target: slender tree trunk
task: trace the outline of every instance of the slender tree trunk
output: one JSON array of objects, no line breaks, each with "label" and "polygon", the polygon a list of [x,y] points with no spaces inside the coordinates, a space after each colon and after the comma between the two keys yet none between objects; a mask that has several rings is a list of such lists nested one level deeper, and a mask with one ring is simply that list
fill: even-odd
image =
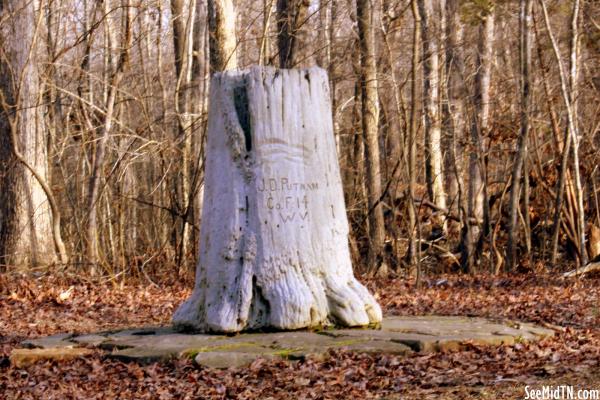
[{"label": "slender tree trunk", "polygon": [[[558,249],[558,244],[561,222],[565,185],[572,187],[571,175],[568,171],[568,163],[571,146],[571,138],[568,129],[564,129],[564,134],[561,135],[561,130],[558,116],[555,107],[550,86],[550,79],[547,74],[548,68],[544,62],[542,46],[540,44],[540,36],[537,27],[535,18],[533,18],[533,23],[536,42],[537,54],[545,96],[553,134],[553,140],[555,147],[560,154],[561,158],[559,172],[559,178],[556,183],[555,190],[552,236],[551,241],[551,259],[550,264],[555,265]],[[568,200],[566,207],[571,211],[573,203]],[[568,224],[568,218],[564,223]],[[570,195],[567,200],[571,199]]]},{"label": "slender tree trunk", "polygon": [[[579,160],[578,151],[580,138],[577,128],[575,111],[573,107],[573,103],[575,99],[577,82],[578,36],[579,0],[574,1],[573,6],[571,30],[571,44],[570,71],[569,76],[567,76],[558,44],[553,33],[546,5],[544,0],[539,0],[542,7],[545,24],[552,46],[558,66],[561,86],[561,92],[565,106],[567,110],[567,132],[568,134],[563,151],[563,155],[561,169],[561,175],[559,178],[559,187],[557,191],[557,199],[556,204],[560,203],[558,196],[562,197],[562,193],[564,189],[564,179],[563,172],[566,176],[566,163],[569,157],[564,154],[568,152],[569,142],[573,143],[573,156],[575,181],[575,185],[577,208],[577,221],[579,256],[579,265],[584,266],[587,262],[587,253],[585,247],[585,218],[583,204],[583,197],[579,167]],[[561,218],[557,218],[555,213],[555,233]],[[559,208],[555,212],[560,212]]]},{"label": "slender tree trunk", "polygon": [[[83,21],[84,39],[84,53],[80,63],[80,70],[79,83],[77,89],[79,100],[80,117],[83,121],[85,128],[81,130],[82,139],[83,143],[88,143],[93,141],[93,133],[96,128],[95,126],[94,113],[90,111],[90,106],[94,105],[93,75],[90,71],[94,36],[90,31],[91,26],[95,21],[95,13],[97,9],[103,10],[99,7],[104,7],[105,13],[108,8],[108,4],[102,4],[96,1],[91,11],[90,8],[90,1],[84,1],[82,9],[84,16]],[[81,178],[80,176],[81,199],[86,199],[86,184],[93,160],[87,145],[82,147]],[[87,243],[87,230],[84,234],[84,225],[79,230],[81,239],[79,251],[81,263],[86,261],[87,248],[82,246]],[[88,211],[85,207],[76,207],[85,222]],[[108,17],[105,25],[109,24]]]},{"label": "slender tree trunk", "polygon": [[465,167],[466,163],[464,142],[467,140],[466,133],[467,126],[466,121],[466,107],[465,103],[466,89],[464,82],[464,58],[462,47],[464,28],[460,19],[459,6],[459,0],[447,0],[446,5],[446,12],[447,20],[445,49],[446,53],[447,101],[445,124],[450,136],[449,141],[448,167],[446,173],[448,184],[449,204],[448,209],[458,215],[464,210],[463,217],[467,217],[464,191],[463,187],[465,179]]},{"label": "slender tree trunk", "polygon": [[177,83],[175,93],[175,103],[178,120],[178,140],[180,144],[181,160],[181,179],[179,189],[181,203],[180,208],[184,216],[179,237],[177,264],[185,269],[187,262],[191,240],[191,228],[188,218],[192,213],[193,205],[193,196],[192,157],[191,153],[194,123],[193,118],[194,103],[198,101],[193,95],[198,93],[193,84],[194,44],[194,35],[198,31],[194,28],[196,20],[196,1],[188,2],[186,7],[184,0],[171,0],[171,5],[173,20],[173,34],[175,54],[175,64],[177,75]]},{"label": "slender tree trunk", "polygon": [[[162,6],[162,2],[158,2],[156,10],[157,11],[156,26],[156,36],[154,41],[156,48],[157,81],[160,91],[160,117],[162,120],[162,130],[166,132],[170,131],[172,127],[168,122],[168,101],[167,86],[165,80],[165,74],[163,70],[163,42],[162,38],[163,26],[163,20],[164,12]],[[160,190],[155,190],[155,202],[163,204],[167,204],[171,190],[170,185],[161,185]],[[165,244],[169,242],[169,235],[171,230],[166,223],[161,223],[159,227],[158,243]],[[163,176],[167,174],[164,165],[164,158],[162,158],[161,168],[159,172]]]},{"label": "slender tree trunk", "polygon": [[418,8],[417,0],[412,0],[411,4],[414,21],[412,51],[411,86],[411,96],[410,129],[407,144],[409,185],[408,186],[408,199],[407,203],[409,219],[409,237],[408,260],[411,266],[417,267],[417,282],[420,282],[420,261],[417,256],[417,243],[416,239],[417,229],[417,217],[415,204],[416,174],[416,139],[418,131],[418,110],[417,106],[418,92],[418,70],[420,62],[420,53],[419,55],[421,23]]},{"label": "slender tree trunk", "polygon": [[278,40],[279,60],[280,68],[290,68],[297,67],[303,60],[304,56],[302,49],[307,45],[306,40],[306,29],[305,24],[307,19],[310,0],[277,0]]},{"label": "slender tree trunk", "polygon": [[338,149],[338,154],[341,154],[341,140],[339,134],[339,122],[337,116],[337,108],[338,106],[336,93],[337,91],[337,74],[335,57],[333,56],[336,45],[336,28],[335,24],[337,21],[337,0],[329,0],[330,5],[329,8],[328,23],[327,25],[328,29],[327,38],[328,36],[327,51],[328,58],[327,69],[329,78],[331,95],[333,121],[334,127],[334,132]]},{"label": "slender tree trunk", "polygon": [[236,14],[232,0],[208,0],[207,6],[209,29],[210,61],[212,72],[222,71],[237,68],[237,44],[235,23],[236,19]]},{"label": "slender tree trunk", "polygon": [[527,156],[527,145],[529,129],[529,117],[531,97],[531,81],[530,77],[531,61],[531,34],[532,0],[521,0],[520,5],[520,70],[521,82],[520,86],[521,104],[521,126],[517,149],[513,163],[512,180],[512,184],[510,196],[510,209],[507,256],[506,269],[512,272],[517,262],[518,215],[520,211],[521,181],[525,159]]},{"label": "slender tree trunk", "polygon": [[578,106],[579,62],[579,24],[580,4],[580,0],[575,0],[573,4],[571,24],[570,63],[570,68],[569,81],[570,87],[571,117],[573,133],[573,159],[575,176],[577,208],[577,229],[579,252],[579,266],[585,266],[588,262],[588,257],[585,244],[585,212],[583,200],[583,188],[580,175],[579,148],[580,142],[580,135],[578,123]]},{"label": "slender tree trunk", "polygon": [[[206,128],[208,85],[210,77],[210,56],[209,43],[208,14],[207,2],[203,0],[196,0],[196,20],[194,24],[192,74],[191,78],[192,146],[191,157],[192,161],[191,172],[192,177],[191,200],[186,219],[192,226],[194,221],[200,221],[203,199],[204,177],[204,161],[205,157],[204,148]],[[191,243],[192,247],[190,254],[197,254],[197,247],[198,241],[197,230],[191,230]]]},{"label": "slender tree trunk", "polygon": [[[394,5],[388,0],[382,2],[382,8],[381,12],[385,19],[382,22],[382,34],[386,52],[386,60],[389,64],[389,76],[391,80],[393,97],[393,106],[391,114],[395,120],[395,126],[389,130],[387,141],[389,148],[386,155],[390,160],[393,167],[388,176],[388,195],[392,207],[391,212],[395,219],[402,211],[398,208],[402,206],[398,199],[407,198],[407,190],[403,183],[409,180],[407,163],[408,157],[406,143],[410,122],[401,83],[398,77],[397,66],[397,54],[394,50],[394,45],[397,33],[395,23],[398,17],[393,9]],[[387,224],[388,233],[392,239],[392,255],[396,261],[400,261],[402,254],[406,250],[399,240],[403,236],[402,227],[397,223]],[[396,267],[395,262],[390,262],[390,267]]]},{"label": "slender tree trunk", "polygon": [[115,20],[116,18],[111,7],[112,0],[106,0],[102,2],[104,25],[103,62],[102,78],[103,90],[103,104],[106,105],[108,101],[111,77],[116,68],[117,62],[116,58],[117,50],[117,45],[115,35]]},{"label": "slender tree trunk", "polygon": [[[362,101],[360,75],[361,71],[360,60],[360,49],[357,28],[355,7],[349,5],[349,17],[353,23],[352,44],[350,48],[352,52],[352,69],[354,78],[350,132],[348,136],[348,153],[347,162],[341,166],[349,190],[345,191],[349,208],[349,217],[351,221],[359,220],[363,221],[367,220],[366,211],[366,194],[364,178],[364,141],[362,135],[362,116],[361,109]],[[357,243],[359,238],[367,235],[368,227],[368,223],[364,224],[350,223],[350,239],[352,256],[355,262],[361,259],[360,250]]]},{"label": "slender tree trunk", "polygon": [[409,124],[409,116],[407,115],[405,103],[400,82],[399,81],[396,64],[397,60],[397,54],[394,50],[395,32],[397,25],[394,24],[391,16],[396,17],[389,1],[382,1],[381,13],[384,17],[382,24],[382,34],[386,52],[386,60],[388,64],[389,72],[389,76],[392,86],[393,101],[392,112],[390,112],[390,126],[387,140],[386,140],[388,148],[385,156],[390,158],[392,165],[397,164],[397,167],[393,169],[387,177],[390,181],[390,187],[389,194],[393,202],[403,195],[398,192],[401,176],[403,171],[405,177],[408,177],[406,165],[407,156],[404,152],[404,142],[406,138],[405,132],[407,131]]},{"label": "slender tree trunk", "polygon": [[[49,264],[58,261],[64,263],[69,262],[60,231],[60,211],[49,185],[48,148],[48,132],[44,124],[44,111],[41,103],[41,85],[38,64],[42,45],[39,36],[43,14],[39,1],[5,0],[0,2],[0,15],[5,22],[0,34],[0,39],[4,46],[4,57],[0,63],[0,96],[1,100],[0,121],[0,198],[0,264],[28,265]],[[7,15],[10,19],[4,20]]]},{"label": "slender tree trunk", "polygon": [[87,248],[86,252],[88,261],[91,265],[91,272],[95,275],[98,261],[98,250],[99,246],[98,242],[97,225],[97,209],[100,192],[100,183],[105,161],[107,143],[111,132],[114,118],[117,93],[125,71],[129,63],[129,49],[131,44],[132,34],[131,29],[130,0],[123,0],[123,10],[126,14],[122,34],[121,49],[115,70],[112,75],[108,89],[108,96],[106,102],[106,110],[104,123],[101,135],[97,143],[93,166],[88,185],[87,203],[88,217],[88,222],[86,228]]},{"label": "slender tree trunk", "polygon": [[330,33],[329,25],[330,21],[328,17],[328,5],[330,1],[319,0],[318,21],[318,43],[315,49],[317,55],[316,60],[316,64],[322,68],[327,69],[331,61],[330,52],[331,48]]},{"label": "slender tree trunk", "polygon": [[262,22],[263,22],[259,53],[259,65],[267,65],[271,64],[271,41],[269,36],[270,30],[272,13],[273,5],[274,0],[263,0],[263,15]]},{"label": "slender tree trunk", "polygon": [[[488,218],[487,209],[485,151],[486,147],[483,138],[487,135],[489,128],[490,98],[492,63],[494,51],[495,10],[492,4],[485,11],[479,27],[479,35],[474,100],[474,111],[471,121],[469,159],[469,185],[468,190],[466,234],[464,248],[466,252],[463,256],[463,270],[472,271],[476,262],[475,253],[476,247],[481,239],[482,231]],[[475,224],[470,223],[475,220]]]},{"label": "slender tree trunk", "polygon": [[[446,195],[444,187],[444,176],[442,168],[443,162],[441,143],[440,74],[439,30],[435,18],[432,0],[418,0],[421,23],[422,40],[423,52],[423,70],[424,74],[423,85],[423,99],[425,115],[425,147],[427,152],[426,161],[426,176],[429,195],[436,206],[442,209],[446,209]],[[445,219],[443,216],[434,222],[445,231],[446,227]]]},{"label": "slender tree trunk", "polygon": [[361,71],[360,78],[362,89],[362,126],[365,143],[365,156],[368,205],[369,233],[370,238],[369,255],[369,269],[370,273],[387,274],[387,266],[384,257],[385,226],[384,226],[380,167],[379,132],[378,128],[379,116],[379,103],[377,83],[377,72],[375,54],[374,29],[374,14],[370,0],[357,0],[357,15],[361,56]]},{"label": "slender tree trunk", "polygon": [[98,4],[97,2],[90,10],[89,1],[84,1],[82,11],[84,15],[83,24],[85,43],[84,55],[82,58],[80,67],[81,73],[77,90],[81,99],[80,103],[82,110],[88,120],[89,120],[89,116],[87,116],[87,106],[94,103],[93,78],[90,72],[91,56],[91,52],[94,36],[91,31],[91,26],[95,21],[95,15]]}]

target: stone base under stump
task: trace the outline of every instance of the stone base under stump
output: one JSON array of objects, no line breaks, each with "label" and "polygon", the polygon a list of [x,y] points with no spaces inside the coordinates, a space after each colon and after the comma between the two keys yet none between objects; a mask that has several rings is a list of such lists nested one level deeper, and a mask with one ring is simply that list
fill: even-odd
[{"label": "stone base under stump", "polygon": [[265,333],[244,333],[233,336],[198,334],[186,334],[175,332],[169,327],[148,327],[82,335],[64,334],[24,341],[21,349],[14,349],[10,357],[14,366],[22,367],[40,360],[58,360],[71,358],[75,356],[86,356],[93,353],[84,349],[95,348],[105,352],[107,356],[125,361],[148,363],[179,357],[193,357],[198,365],[216,368],[242,367],[250,364],[258,358],[274,359],[278,358],[297,359],[308,357],[322,358],[331,349],[343,349],[356,352],[404,355],[414,352],[429,352],[447,350],[457,350],[469,343],[481,345],[509,345],[522,341],[533,341],[555,334],[552,330],[539,327],[533,324],[510,321],[498,321],[481,318],[434,316],[384,318],[381,329],[343,329],[316,331],[300,331]]}]

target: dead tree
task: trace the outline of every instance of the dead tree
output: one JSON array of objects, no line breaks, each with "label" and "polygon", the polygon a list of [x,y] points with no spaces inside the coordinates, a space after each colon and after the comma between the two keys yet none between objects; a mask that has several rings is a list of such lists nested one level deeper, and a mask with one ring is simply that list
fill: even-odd
[{"label": "dead tree", "polygon": [[173,318],[176,328],[223,332],[233,332],[256,329],[295,329],[335,324],[346,326],[364,326],[382,321],[381,309],[371,294],[353,275],[348,243],[348,225],[336,152],[326,71],[319,68],[282,70],[271,67],[255,67],[244,71],[228,71],[214,75],[211,84],[206,170],[206,184],[196,284],[192,295],[176,312]]}]

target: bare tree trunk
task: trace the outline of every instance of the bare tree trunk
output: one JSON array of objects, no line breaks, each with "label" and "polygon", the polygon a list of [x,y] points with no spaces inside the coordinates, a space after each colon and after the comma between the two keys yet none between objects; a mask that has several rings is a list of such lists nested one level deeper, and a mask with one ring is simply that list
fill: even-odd
[{"label": "bare tree trunk", "polygon": [[369,213],[368,217],[370,242],[369,251],[369,273],[387,275],[387,266],[384,255],[385,230],[383,212],[380,165],[379,132],[378,128],[379,118],[379,103],[377,83],[377,71],[375,55],[374,28],[374,14],[370,0],[357,0],[357,13],[358,27],[361,55],[361,71],[360,78],[362,89],[362,126],[365,145],[365,155],[368,207]]},{"label": "bare tree trunk", "polygon": [[[94,116],[94,112],[89,109],[94,105],[94,89],[93,82],[94,78],[90,70],[92,61],[92,49],[94,36],[91,32],[91,27],[95,22],[95,13],[103,7],[106,15],[109,7],[107,2],[104,4],[96,2],[90,11],[90,2],[84,1],[82,9],[83,19],[84,54],[80,62],[80,72],[77,90],[79,97],[78,101],[81,118],[86,129],[81,130],[82,139],[83,143],[92,143],[96,122]],[[81,159],[80,196],[83,200],[86,196],[86,182],[91,169],[91,165],[93,159],[87,145],[83,146]],[[85,262],[86,254],[86,249],[84,246],[87,242],[87,237],[82,225],[79,229],[80,238],[78,252],[80,262]],[[84,221],[88,215],[88,211],[83,207],[74,207],[79,213]],[[107,18],[104,26],[108,26],[109,22]]]},{"label": "bare tree trunk", "polygon": [[421,23],[418,8],[417,0],[412,0],[411,3],[414,22],[413,31],[411,81],[411,98],[410,129],[407,144],[409,184],[408,187],[408,199],[407,203],[409,219],[409,246],[407,255],[410,265],[417,267],[417,282],[420,282],[420,261],[417,256],[417,243],[416,239],[417,231],[417,216],[415,204],[416,174],[416,139],[418,131],[418,110],[417,106],[418,90],[418,69],[420,62],[420,54],[419,54]]},{"label": "bare tree trunk", "polygon": [[[571,138],[568,129],[564,129],[564,134],[561,135],[560,122],[555,107],[550,84],[550,78],[548,74],[549,69],[543,58],[543,47],[540,42],[540,36],[537,27],[535,18],[533,18],[533,24],[536,43],[537,57],[540,66],[541,78],[543,85],[544,94],[548,108],[548,112],[552,129],[554,146],[561,158],[559,173],[559,177],[555,185],[554,202],[553,223],[551,243],[551,259],[550,264],[555,265],[557,255],[562,211],[565,186],[565,180],[567,185],[572,186],[571,176],[568,172],[568,163],[571,145]],[[569,201],[566,205],[571,211],[573,203]],[[571,198],[570,195],[567,200]]]},{"label": "bare tree trunk", "polygon": [[388,148],[385,156],[391,159],[392,164],[403,162],[402,168],[397,168],[387,177],[391,182],[390,196],[394,200],[403,195],[396,193],[399,186],[401,172],[404,170],[405,176],[407,176],[406,161],[406,154],[403,153],[404,149],[403,145],[405,138],[405,132],[408,128],[409,123],[402,91],[401,85],[399,81],[396,64],[397,62],[397,55],[393,45],[397,28],[397,24],[393,23],[398,21],[393,5],[388,1],[383,1],[381,5],[381,14],[384,18],[381,24],[382,28],[381,31],[386,52],[386,60],[388,64],[389,72],[389,76],[392,85],[393,105],[391,114],[389,131],[387,140],[386,140]]},{"label": "bare tree trunk", "polygon": [[210,59],[211,71],[214,72],[237,68],[237,44],[235,23],[236,19],[236,14],[232,0],[208,0],[207,6],[209,29]]},{"label": "bare tree trunk", "polygon": [[[389,129],[387,141],[389,147],[384,157],[389,158],[393,167],[388,176],[387,191],[390,201],[392,218],[396,218],[401,212],[402,202],[397,201],[403,198],[407,199],[407,188],[403,183],[409,180],[408,173],[406,140],[408,133],[410,122],[403,91],[397,70],[397,55],[393,45],[397,36],[397,27],[400,19],[394,8],[394,4],[387,0],[382,2],[381,13],[384,18],[381,30],[386,51],[386,58],[389,65],[389,78],[391,79],[393,99],[393,107],[390,113],[395,120],[394,128]],[[402,227],[395,222],[387,225],[388,233],[392,240],[391,249],[393,259],[388,266],[392,268],[399,266],[398,263],[406,249],[399,239],[403,236]]]},{"label": "bare tree trunk", "polygon": [[465,201],[467,197],[463,188],[465,177],[465,148],[464,143],[466,139],[466,107],[465,103],[466,91],[464,80],[464,58],[462,47],[464,28],[460,19],[459,6],[459,0],[447,0],[446,5],[446,13],[447,19],[445,52],[446,50],[447,102],[445,123],[450,136],[449,141],[448,167],[446,171],[446,178],[448,182],[449,210],[458,215],[464,210],[464,217],[467,218],[466,211],[467,207]]},{"label": "bare tree trunk", "polygon": [[[418,0],[421,22],[423,57],[423,67],[424,75],[423,84],[425,120],[425,147],[427,152],[426,163],[426,176],[428,191],[433,203],[441,209],[446,209],[446,195],[444,187],[444,176],[442,168],[443,163],[441,143],[440,74],[439,27],[436,25],[432,0]],[[445,218],[442,216],[434,222],[445,231],[446,227]]]},{"label": "bare tree trunk", "polygon": [[80,81],[77,89],[81,100],[80,100],[82,111],[85,115],[87,120],[89,121],[89,116],[87,116],[87,105],[83,103],[93,104],[94,97],[93,86],[93,78],[90,72],[91,56],[91,51],[94,37],[91,31],[91,26],[95,21],[95,14],[99,3],[97,3],[90,9],[88,1],[84,1],[82,11],[84,15],[83,25],[85,41],[85,46],[84,55],[81,61],[81,72]]},{"label": "bare tree trunk", "polygon": [[[360,250],[357,244],[357,239],[368,236],[368,222],[367,218],[368,206],[365,184],[365,144],[362,133],[362,87],[360,77],[361,72],[360,57],[360,47],[357,31],[354,31],[352,50],[353,54],[352,61],[352,66],[355,79],[353,91],[351,133],[348,143],[349,147],[349,154],[346,171],[349,171],[347,179],[349,189],[348,198],[349,207],[354,210],[349,212],[351,220],[354,215],[354,220],[367,221],[365,224],[350,224],[350,238],[353,260],[357,261],[361,259]],[[356,21],[356,11],[353,6],[350,10],[350,14],[352,21]]]},{"label": "bare tree trunk", "polygon": [[122,34],[121,49],[117,63],[116,68],[113,73],[109,84],[104,125],[103,124],[101,136],[96,146],[94,162],[88,185],[87,203],[88,215],[88,222],[86,228],[87,248],[86,253],[88,262],[91,264],[91,272],[95,275],[98,261],[97,208],[100,193],[100,185],[101,177],[105,160],[106,148],[111,131],[114,118],[115,104],[118,90],[124,74],[129,62],[129,53],[132,37],[130,7],[129,0],[123,0],[123,10],[126,14]]},{"label": "bare tree trunk", "polygon": [[[561,222],[561,215],[563,211],[563,207],[565,190],[565,186],[571,186],[571,176],[568,172],[569,159],[572,145],[572,136],[568,128],[564,130],[562,146],[559,175],[556,185],[555,193],[556,193],[554,204],[553,229],[551,243],[551,257],[550,264],[555,267],[558,250],[558,246]],[[551,103],[550,105],[550,110],[551,116],[554,114]],[[558,121],[556,118],[556,130],[559,130]]]},{"label": "bare tree trunk", "polygon": [[303,60],[303,55],[301,51],[306,44],[305,37],[305,25],[310,4],[310,0],[277,0],[277,12],[279,63],[281,68],[290,68],[297,67]]},{"label": "bare tree trunk", "polygon": [[[567,76],[558,44],[553,33],[546,5],[544,0],[539,0],[542,7],[545,23],[559,69],[562,96],[567,112],[567,138],[563,152],[562,164],[556,203],[558,205],[563,194],[566,171],[566,163],[568,159],[568,153],[569,142],[573,143],[573,166],[575,178],[575,185],[577,208],[577,229],[579,253],[579,265],[584,266],[588,262],[585,244],[585,219],[583,203],[583,197],[579,167],[579,158],[578,151],[580,139],[576,121],[576,108],[573,107],[576,100],[577,73],[578,67],[578,34],[579,0],[574,0],[572,13],[571,36],[570,72]],[[555,210],[555,237],[558,226],[560,219],[556,214],[560,209]],[[553,239],[553,262],[555,257],[555,243]]]},{"label": "bare tree trunk", "polygon": [[41,87],[38,61],[42,47],[38,36],[44,13],[38,1],[7,0],[0,2],[0,15],[5,22],[0,34],[3,45],[3,59],[0,63],[0,92],[2,107],[0,118],[0,201],[0,264],[28,265],[49,264],[58,261],[64,263],[69,262],[60,231],[60,211],[49,185],[48,148],[48,132],[44,124],[44,114],[41,102]]},{"label": "bare tree trunk", "polygon": [[175,54],[175,64],[177,75],[177,83],[175,93],[175,104],[178,120],[178,140],[180,144],[181,160],[181,180],[179,188],[181,204],[180,208],[184,216],[181,227],[177,256],[177,265],[186,269],[191,239],[191,227],[188,221],[189,216],[193,214],[193,196],[192,157],[191,153],[194,123],[193,117],[194,103],[199,101],[192,96],[198,93],[193,83],[194,63],[194,45],[196,41],[193,36],[198,32],[195,28],[196,16],[196,1],[188,2],[186,7],[184,0],[171,0],[171,4],[173,20],[173,34]]},{"label": "bare tree trunk", "polygon": [[570,87],[571,117],[573,128],[573,156],[577,209],[577,229],[579,252],[579,266],[585,266],[588,262],[588,256],[585,244],[585,212],[583,200],[583,189],[580,174],[579,147],[581,138],[578,121],[578,102],[579,92],[578,88],[579,82],[579,26],[580,0],[575,0],[573,3],[571,24],[570,63],[569,83]]},{"label": "bare tree trunk", "polygon": [[[163,70],[163,42],[162,38],[163,26],[163,18],[164,14],[162,2],[158,2],[156,9],[157,13],[156,24],[156,36],[154,41],[156,48],[157,82],[160,92],[160,117],[163,124],[162,131],[168,131],[172,129],[171,125],[167,125],[168,102],[167,87],[165,80],[165,74]],[[171,188],[167,185],[161,185],[160,190],[155,190],[154,200],[158,203],[167,204],[168,194]],[[161,223],[158,229],[158,243],[166,245],[169,241],[170,230],[166,223]],[[162,164],[159,171],[162,175],[167,174]],[[160,161],[164,161],[163,157]]]},{"label": "bare tree trunk", "polygon": [[263,22],[259,53],[259,65],[269,65],[271,62],[271,42],[269,34],[270,32],[271,21],[273,5],[274,0],[263,0],[263,13],[262,22]]},{"label": "bare tree trunk", "polygon": [[[191,79],[191,117],[192,121],[191,130],[192,147],[191,154],[192,163],[191,168],[192,184],[190,196],[190,203],[186,219],[191,225],[201,219],[201,215],[203,199],[204,177],[204,163],[205,155],[204,148],[206,128],[208,91],[208,84],[210,77],[210,50],[209,35],[210,31],[206,22],[208,18],[208,11],[207,2],[203,0],[195,0],[196,4],[193,40],[193,55]],[[191,245],[190,254],[197,254],[198,230],[191,230]]]},{"label": "bare tree trunk", "polygon": [[333,1],[329,0],[319,0],[318,21],[318,44],[315,50],[317,54],[316,61],[317,65],[323,68],[328,69],[331,62],[331,35],[330,37],[331,30],[329,25],[333,22],[328,17],[328,5]]},{"label": "bare tree trunk", "polygon": [[[463,257],[463,269],[471,272],[477,260],[474,257],[477,244],[481,240],[482,228],[488,218],[486,211],[487,203],[486,187],[485,146],[483,139],[489,129],[489,118],[492,62],[494,51],[495,10],[493,5],[489,5],[483,14],[479,29],[479,34],[474,101],[474,111],[471,121],[471,135],[469,157],[469,185],[468,189],[466,235],[464,248],[466,253]],[[475,224],[471,224],[471,220],[475,221]]]},{"label": "bare tree trunk", "polygon": [[510,198],[508,243],[506,267],[508,271],[512,271],[517,263],[516,257],[517,257],[518,217],[520,210],[521,183],[522,173],[527,153],[527,145],[529,130],[529,115],[531,103],[531,81],[530,77],[531,61],[531,34],[532,0],[521,0],[520,5],[520,43],[519,47],[520,51],[521,99],[521,127],[516,154],[513,162],[512,183]]},{"label": "bare tree trunk", "polygon": [[325,5],[325,6],[330,2],[327,28],[328,26],[327,39],[328,37],[327,50],[328,59],[327,68],[331,93],[332,110],[334,129],[334,134],[336,138],[336,142],[338,147],[338,154],[340,154],[341,144],[339,133],[339,122],[337,119],[337,108],[338,106],[336,93],[337,91],[337,73],[336,64],[337,64],[333,55],[336,44],[336,28],[335,24],[337,20],[337,0],[329,0]]}]

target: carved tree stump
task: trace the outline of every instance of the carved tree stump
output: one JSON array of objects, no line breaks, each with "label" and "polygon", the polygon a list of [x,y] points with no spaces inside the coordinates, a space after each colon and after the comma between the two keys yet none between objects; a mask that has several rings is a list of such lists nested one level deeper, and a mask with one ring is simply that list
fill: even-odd
[{"label": "carved tree stump", "polygon": [[333,132],[327,75],[323,69],[288,70],[254,67],[245,71],[231,71],[215,74],[211,83],[203,208],[196,282],[193,294],[175,313],[173,320],[176,328],[218,332],[233,332],[256,329],[294,329],[326,325],[363,326],[382,321],[381,309],[371,294],[353,275],[348,244],[348,225]]}]

